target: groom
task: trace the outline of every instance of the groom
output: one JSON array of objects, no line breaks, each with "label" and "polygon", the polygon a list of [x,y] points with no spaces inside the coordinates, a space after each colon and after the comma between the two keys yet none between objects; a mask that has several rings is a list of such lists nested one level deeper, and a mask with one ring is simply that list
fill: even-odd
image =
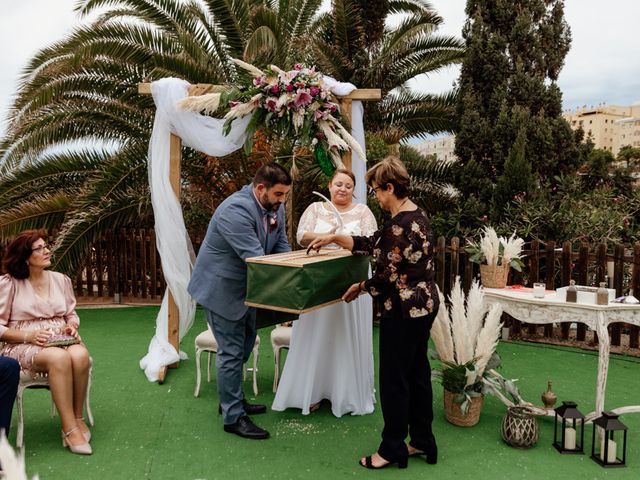
[{"label": "groom", "polygon": [[198,254],[188,289],[189,293],[205,309],[207,320],[213,331],[218,345],[216,358],[217,384],[225,431],[247,438],[264,439],[269,437],[269,433],[254,424],[248,415],[267,412],[265,405],[252,405],[245,400],[242,387],[243,365],[247,360],[254,346],[256,335],[256,310],[245,305],[247,276],[246,258],[275,253],[291,251],[285,232],[284,202],[291,187],[292,180],[286,169],[274,162],[263,166],[256,172],[253,182],[230,196],[218,206],[209,224],[206,235]]}]

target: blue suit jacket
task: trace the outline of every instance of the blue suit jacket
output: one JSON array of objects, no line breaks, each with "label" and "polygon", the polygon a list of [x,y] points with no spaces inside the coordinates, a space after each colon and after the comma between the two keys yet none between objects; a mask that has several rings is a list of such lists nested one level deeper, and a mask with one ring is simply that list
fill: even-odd
[{"label": "blue suit jacket", "polygon": [[291,251],[285,232],[285,223],[284,204],[277,211],[277,229],[270,233],[265,232],[262,211],[255,198],[251,183],[225,199],[216,210],[209,224],[207,232],[198,254],[188,289],[193,299],[206,308],[219,315],[231,320],[239,319],[244,316],[248,308],[244,303],[246,296],[247,273],[246,258],[275,253]]}]

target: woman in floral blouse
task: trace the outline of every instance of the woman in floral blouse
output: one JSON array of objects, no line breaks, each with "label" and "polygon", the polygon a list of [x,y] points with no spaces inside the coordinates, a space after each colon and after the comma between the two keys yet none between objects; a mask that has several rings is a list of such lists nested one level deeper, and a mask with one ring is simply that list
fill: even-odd
[{"label": "woman in floral blouse", "polygon": [[[434,279],[432,232],[427,215],[408,198],[410,178],[402,162],[396,157],[390,156],[372,167],[366,174],[366,181],[382,208],[390,212],[391,218],[372,237],[350,236],[330,234],[319,236],[309,245],[316,249],[333,242],[356,253],[373,255],[375,259],[374,277],[348,288],[342,299],[349,302],[365,291],[373,296],[375,313],[380,320],[380,337],[379,379],[381,406],[384,420],[381,444],[375,454],[359,459],[363,467],[377,469],[396,463],[401,468],[406,468],[409,456],[425,455],[428,463],[435,464],[437,460],[437,448],[431,425],[433,420],[431,374],[427,351],[430,329],[438,309],[438,296]],[[409,444],[405,443],[406,435],[410,435]]]}]

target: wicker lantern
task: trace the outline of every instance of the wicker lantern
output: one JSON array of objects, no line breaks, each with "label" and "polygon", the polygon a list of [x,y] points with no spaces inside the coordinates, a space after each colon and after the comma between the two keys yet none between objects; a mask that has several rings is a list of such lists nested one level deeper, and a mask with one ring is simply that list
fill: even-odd
[{"label": "wicker lantern", "polygon": [[501,432],[503,440],[509,445],[518,448],[531,448],[537,443],[539,436],[539,430],[537,422],[535,418],[526,406],[520,406],[516,405],[508,408],[507,412],[503,418]]},{"label": "wicker lantern", "polygon": [[554,433],[554,441],[553,445],[561,454],[583,454],[584,434],[584,416],[577,408],[577,404],[572,401],[563,401],[561,406],[555,408]]},{"label": "wicker lantern", "polygon": [[[627,427],[618,419],[618,415],[611,412],[603,412],[602,416],[593,421],[592,447],[591,458],[597,463],[604,467],[626,467],[626,459]],[[622,435],[622,445],[620,445],[620,435],[619,433],[616,441],[615,433],[619,431]],[[621,452],[621,457],[618,457],[618,452]]]}]

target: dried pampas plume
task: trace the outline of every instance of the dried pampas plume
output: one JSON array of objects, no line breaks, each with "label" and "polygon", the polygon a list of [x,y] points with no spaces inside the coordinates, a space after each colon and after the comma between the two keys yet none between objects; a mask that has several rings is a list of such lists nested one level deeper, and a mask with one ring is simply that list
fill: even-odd
[{"label": "dried pampas plume", "polygon": [[254,66],[250,64],[238,59],[232,58],[232,61],[237,65],[250,73],[254,76],[264,76],[265,74],[261,70]]},{"label": "dried pampas plume", "polygon": [[487,307],[484,301],[484,294],[481,288],[478,280],[474,280],[467,296],[467,313],[466,311],[469,334],[469,338],[472,350],[474,350],[478,339],[478,335],[483,325],[485,315],[487,311]]},{"label": "dried pampas plume", "polygon": [[500,305],[493,304],[489,309],[484,326],[480,332],[475,350],[476,366],[476,372],[478,376],[482,376],[486,366],[497,346],[501,332],[502,323],[501,321],[502,309]]},{"label": "dried pampas plume", "polygon": [[219,107],[221,97],[220,93],[211,93],[198,96],[189,96],[182,99],[177,102],[178,108],[189,111],[202,112],[209,114],[216,112]]},{"label": "dried pampas plume", "polygon": [[449,362],[455,362],[453,341],[451,334],[451,326],[450,326],[448,310],[446,306],[444,296],[438,288],[438,293],[440,300],[440,306],[438,312],[431,329],[431,337],[434,342],[436,350],[440,359]]},{"label": "dried pampas plume", "polygon": [[459,277],[457,277],[449,297],[451,304],[451,316],[452,334],[456,358],[458,364],[464,364],[473,360],[473,351],[468,334],[467,323],[464,300],[465,301]]},{"label": "dried pampas plume", "polygon": [[[26,472],[24,457],[24,450],[18,454],[16,454],[11,446],[8,442],[3,432],[0,436],[0,463],[2,467],[3,473],[2,477],[11,480],[28,480]],[[35,475],[31,480],[38,480],[38,475]]]}]

